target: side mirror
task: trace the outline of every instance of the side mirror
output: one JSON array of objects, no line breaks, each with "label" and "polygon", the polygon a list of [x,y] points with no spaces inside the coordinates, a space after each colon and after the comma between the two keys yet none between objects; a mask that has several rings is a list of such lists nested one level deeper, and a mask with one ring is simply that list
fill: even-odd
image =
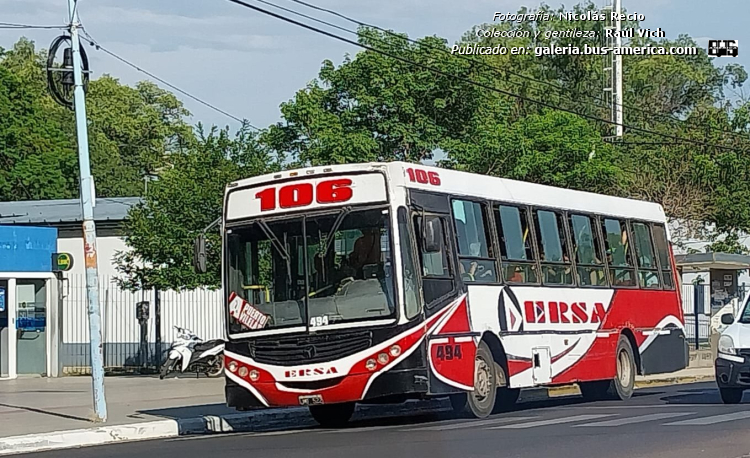
[{"label": "side mirror", "polygon": [[195,239],[194,246],[193,265],[196,272],[199,273],[206,273],[206,261],[205,234],[202,233]]},{"label": "side mirror", "polygon": [[442,224],[439,218],[435,217],[427,217],[424,222],[424,251],[427,253],[436,253],[442,251],[444,237],[443,236]]},{"label": "side mirror", "polygon": [[734,318],[733,314],[729,313],[728,313],[721,315],[721,323],[725,325],[730,325],[734,323]]}]

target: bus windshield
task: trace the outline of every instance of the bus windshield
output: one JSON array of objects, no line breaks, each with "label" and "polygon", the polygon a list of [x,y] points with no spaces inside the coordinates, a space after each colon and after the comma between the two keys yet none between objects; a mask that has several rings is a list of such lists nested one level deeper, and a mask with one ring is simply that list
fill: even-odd
[{"label": "bus windshield", "polygon": [[[229,333],[236,334],[262,329],[266,330],[304,326],[316,327],[358,321],[395,317],[395,301],[388,211],[384,209],[372,209],[352,211],[346,209],[336,213],[312,216],[302,216],[266,222],[261,220],[228,231],[227,249],[228,253],[227,285],[230,295],[229,318]],[[233,300],[244,304],[250,311],[232,304]]]}]

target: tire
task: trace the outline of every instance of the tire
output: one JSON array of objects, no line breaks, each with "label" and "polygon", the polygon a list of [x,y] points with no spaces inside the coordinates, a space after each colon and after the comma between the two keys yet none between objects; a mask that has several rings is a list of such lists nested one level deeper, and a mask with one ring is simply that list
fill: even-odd
[{"label": "tire", "polygon": [[173,367],[177,364],[177,360],[171,359],[166,360],[160,369],[160,379],[162,380],[172,371]]},{"label": "tire", "polygon": [[620,335],[618,342],[617,350],[615,354],[616,362],[616,377],[612,380],[584,382],[578,384],[584,399],[593,401],[598,400],[626,400],[631,398],[634,390],[635,380],[635,375],[637,371],[633,350],[629,340],[626,336]]},{"label": "tire", "polygon": [[214,378],[222,376],[224,372],[224,360],[223,355],[217,355],[218,362],[215,361],[207,372],[207,376],[210,378]]},{"label": "tire", "polygon": [[616,376],[612,383],[612,395],[615,399],[626,400],[631,398],[634,390],[635,382],[635,376],[637,371],[633,349],[628,338],[624,335],[620,335],[617,348],[616,357],[616,363],[617,367]]},{"label": "tire", "polygon": [[347,403],[333,404],[310,406],[309,409],[310,413],[317,423],[326,428],[337,428],[345,426],[349,421],[354,412],[356,404],[352,401]]},{"label": "tire", "polygon": [[463,393],[451,396],[450,400],[453,408],[456,414],[470,416],[476,418],[485,418],[492,414],[496,403],[498,390],[496,389],[498,377],[497,371],[499,366],[495,362],[492,354],[487,344],[482,340],[477,349],[475,360],[474,391],[469,393]]},{"label": "tire", "polygon": [[740,388],[720,388],[720,392],[721,398],[724,404],[739,404],[742,400],[744,391]]}]

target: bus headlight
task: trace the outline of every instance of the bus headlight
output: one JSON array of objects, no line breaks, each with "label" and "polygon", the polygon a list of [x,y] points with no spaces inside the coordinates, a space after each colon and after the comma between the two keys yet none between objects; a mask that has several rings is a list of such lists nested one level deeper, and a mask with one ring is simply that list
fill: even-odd
[{"label": "bus headlight", "polygon": [[233,361],[229,363],[228,367],[231,372],[236,372],[238,368],[238,364],[235,362]]},{"label": "bus headlight", "polygon": [[384,365],[388,363],[389,359],[389,357],[387,353],[380,353],[378,356],[378,362],[382,365]]},{"label": "bus headlight", "polygon": [[733,339],[727,335],[722,335],[719,340],[718,345],[718,351],[725,354],[732,355],[736,354],[736,349],[735,351]]},{"label": "bus headlight", "polygon": [[259,378],[259,373],[257,370],[253,370],[251,371],[250,372],[249,377],[251,380],[252,381],[257,381]]},{"label": "bus headlight", "polygon": [[393,345],[390,349],[390,355],[395,358],[401,354],[401,350],[400,346],[396,345]]},{"label": "bus headlight", "polygon": [[372,359],[368,359],[366,363],[366,367],[367,369],[372,371],[373,370],[377,367],[377,363],[376,360],[371,358]]},{"label": "bus headlight", "polygon": [[238,372],[239,376],[244,377],[246,377],[247,376],[249,371],[248,370],[246,367],[241,367]]}]

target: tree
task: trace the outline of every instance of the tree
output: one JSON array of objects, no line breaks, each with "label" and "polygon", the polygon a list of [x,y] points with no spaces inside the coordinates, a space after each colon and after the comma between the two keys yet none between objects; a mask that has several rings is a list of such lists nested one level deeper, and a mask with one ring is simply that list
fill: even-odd
[{"label": "tree", "polygon": [[124,275],[122,282],[124,286],[132,289],[153,288],[164,290],[192,289],[203,286],[217,287],[220,283],[220,239],[216,231],[208,234],[208,273],[199,275],[192,268],[193,241],[200,231],[221,216],[225,186],[232,181],[280,169],[280,163],[258,143],[256,136],[245,125],[233,138],[227,129],[219,130],[214,127],[206,133],[200,124],[197,129],[198,138],[194,147],[184,152],[176,152],[170,156],[170,165],[150,187],[144,201],[130,210],[124,229],[129,250],[118,254],[118,271]]},{"label": "tree", "polygon": [[[78,167],[76,131],[73,112],[57,105],[48,94],[46,82],[46,51],[35,51],[34,42],[21,38],[10,51],[0,50],[0,92],[3,102],[0,108],[0,149],[2,156],[0,179],[0,200],[78,198]],[[90,82],[87,97],[87,108],[91,162],[98,197],[138,196],[142,194],[144,177],[156,173],[166,162],[166,156],[187,147],[194,139],[192,128],[184,121],[190,114],[175,96],[151,83],[142,82],[133,87],[122,85],[115,79],[106,75]]]},{"label": "tree", "polygon": [[46,95],[44,85],[38,82],[41,77],[40,56],[34,53],[33,43],[22,39],[10,51],[0,51],[0,159],[0,200],[52,199],[73,197],[77,195],[77,160],[70,128],[72,123],[66,121],[62,115],[63,109],[53,105]]},{"label": "tree", "polygon": [[549,185],[602,193],[616,193],[625,182],[617,151],[613,146],[604,142],[598,132],[590,123],[572,114],[549,110],[523,118],[509,125],[504,126],[495,120],[487,121],[485,110],[479,110],[470,130],[463,139],[446,141],[443,146],[450,158],[443,165],[473,172]]},{"label": "tree", "polygon": [[447,45],[445,40],[435,37],[427,37],[415,44],[408,41],[405,35],[389,34],[364,28],[360,30],[359,43],[380,50],[391,56],[368,50],[361,52],[353,58],[348,56],[342,65],[336,67],[329,61],[324,61],[318,78],[296,94],[293,100],[281,105],[284,122],[270,127],[262,140],[275,150],[288,153],[296,163],[310,165],[393,160],[418,161],[430,158],[441,140],[465,129],[465,123],[471,116],[482,97],[481,91],[470,84],[405,62],[401,59],[427,65],[449,75],[477,78],[477,71],[467,62],[446,57]]}]

